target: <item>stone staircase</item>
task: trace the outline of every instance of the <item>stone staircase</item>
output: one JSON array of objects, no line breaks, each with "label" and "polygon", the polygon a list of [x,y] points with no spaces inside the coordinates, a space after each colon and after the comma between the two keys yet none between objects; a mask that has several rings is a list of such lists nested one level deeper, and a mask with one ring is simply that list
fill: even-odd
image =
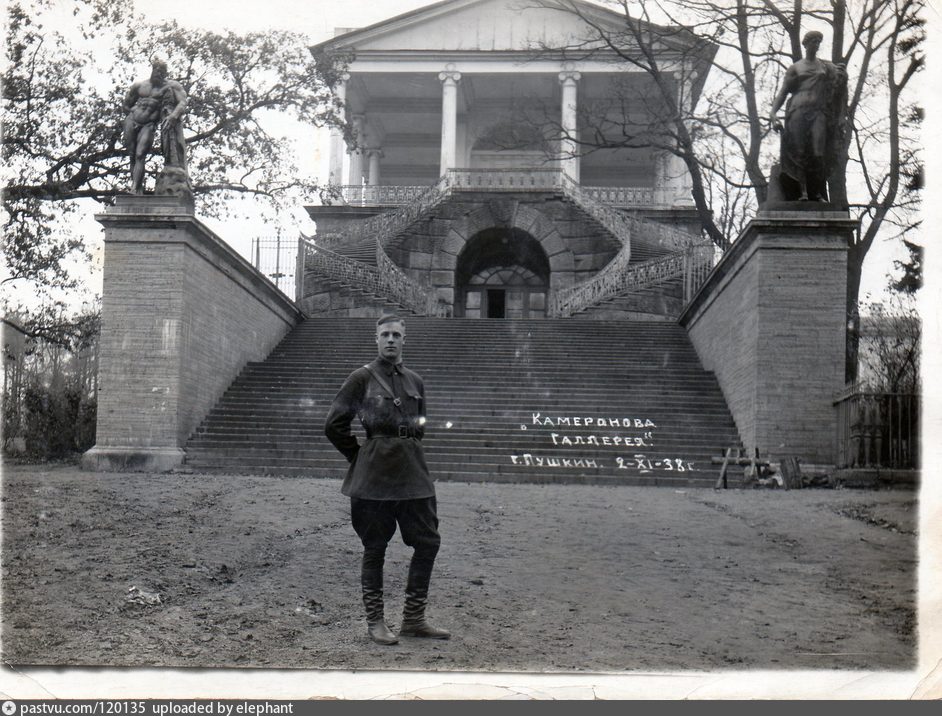
[{"label": "stone staircase", "polygon": [[306,247],[304,278],[300,299],[300,307],[307,316],[327,315],[337,317],[374,317],[380,313],[392,311],[406,315],[432,315],[429,304],[432,297],[427,290],[410,279],[383,254],[385,264],[379,265],[375,240],[364,239],[344,253],[318,247],[302,238],[302,245]]},{"label": "stone staircase", "polygon": [[[401,273],[391,256],[421,220],[435,218],[440,212],[447,219],[449,204],[459,202],[477,194],[510,196],[525,195],[555,197],[572,207],[599,240],[614,252],[612,260],[594,277],[566,290],[576,293],[576,300],[562,296],[552,315],[568,316],[590,309],[596,304],[624,297],[676,279],[684,280],[685,263],[681,256],[692,247],[693,237],[675,228],[619,210],[599,201],[558,170],[494,171],[468,170],[449,170],[440,180],[406,204],[355,223],[338,233],[325,235],[319,246],[335,256],[335,260],[378,269],[380,273]],[[324,261],[323,254],[319,260],[305,262],[303,299],[321,293],[330,280],[338,278],[336,268]],[[304,305],[306,314],[359,316],[376,305],[372,298],[351,308],[334,296],[318,298],[319,307]],[[412,295],[393,296],[387,293],[383,295],[412,313],[435,315],[427,310],[430,305]],[[398,283],[410,285],[405,294],[417,294],[426,290],[403,272]],[[671,265],[669,276],[643,267]],[[613,312],[619,301],[602,306],[601,316]],[[359,284],[348,275],[342,282],[345,288],[356,288]],[[342,269],[350,274],[349,264]]]},{"label": "stone staircase", "polygon": [[652,286],[633,289],[593,304],[574,314],[573,318],[581,320],[649,320],[675,321],[685,307],[683,277],[674,277]]},{"label": "stone staircase", "polygon": [[[740,440],[715,378],[703,369],[682,327],[665,321],[491,320],[408,318],[405,361],[425,378],[429,419],[425,441],[429,464],[435,479],[464,481],[619,484],[712,485],[719,470],[709,460]],[[249,364],[187,443],[187,464],[196,471],[342,477],[347,464],[323,436],[323,423],[332,398],[349,372],[375,357],[374,319],[310,318],[297,326],[264,362]]]},{"label": "stone staircase", "polygon": [[370,317],[374,319],[383,313],[397,313],[404,316],[414,315],[414,311],[376,292],[371,291],[360,284],[348,282],[341,279],[325,275],[318,275],[318,283],[323,295],[327,296],[322,312],[351,317]]},{"label": "stone staircase", "polygon": [[376,240],[374,236],[369,235],[354,237],[347,243],[339,245],[334,249],[336,253],[349,258],[371,266],[376,266]]}]

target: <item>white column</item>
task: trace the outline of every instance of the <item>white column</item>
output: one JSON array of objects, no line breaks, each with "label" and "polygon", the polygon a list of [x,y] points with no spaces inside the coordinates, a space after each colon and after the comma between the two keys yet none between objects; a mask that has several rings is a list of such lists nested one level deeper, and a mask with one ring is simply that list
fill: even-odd
[{"label": "white column", "polygon": [[456,167],[457,112],[457,84],[460,80],[461,74],[453,69],[454,65],[447,65],[446,71],[439,73],[439,78],[442,83],[442,123],[441,146],[440,177],[444,175],[447,170]]},{"label": "white column", "polygon": [[[339,185],[343,184],[343,164],[345,153],[345,146],[342,129],[334,127],[330,131],[329,160],[329,168],[328,179],[330,184]],[[344,73],[336,88],[336,94],[342,106],[345,105],[347,82],[350,74]]]},{"label": "white column", "polygon": [[379,185],[380,179],[380,160],[384,154],[380,148],[372,148],[367,150],[369,160],[368,179],[368,185],[373,186]]},{"label": "white column", "polygon": [[[669,181],[674,191],[674,205],[689,206],[693,204],[692,193],[692,180],[684,159],[671,152],[668,165]],[[692,86],[696,76],[696,71],[682,71],[675,74],[678,90],[678,105],[683,119],[688,126],[693,112],[692,99]]]},{"label": "white column", "polygon": [[456,161],[455,166],[459,168],[470,168],[468,141],[468,120],[466,115],[462,115],[457,119],[456,130]]},{"label": "white column", "polygon": [[354,139],[357,144],[350,150],[350,160],[348,184],[355,186],[361,186],[363,179],[363,149],[358,146],[364,139],[364,115],[353,115],[352,120],[354,135]]},{"label": "white column", "polygon": [[580,165],[580,158],[577,154],[578,146],[576,141],[577,133],[577,83],[581,78],[581,73],[568,69],[559,73],[559,80],[562,86],[560,154],[561,158],[561,167],[565,173],[577,183],[579,183]]},{"label": "white column", "polygon": [[660,204],[672,204],[674,199],[674,191],[669,182],[669,173],[670,153],[666,151],[659,151],[654,156],[654,173],[655,201]]}]

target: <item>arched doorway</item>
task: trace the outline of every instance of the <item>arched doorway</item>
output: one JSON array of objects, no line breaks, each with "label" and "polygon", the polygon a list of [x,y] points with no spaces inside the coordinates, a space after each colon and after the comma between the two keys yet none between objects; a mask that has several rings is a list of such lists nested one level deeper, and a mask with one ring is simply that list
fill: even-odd
[{"label": "arched doorway", "polygon": [[527,233],[515,228],[494,227],[480,232],[467,242],[458,258],[455,272],[456,290],[455,315],[470,318],[533,318],[546,316],[546,300],[549,284],[550,268],[548,259],[540,243]]}]

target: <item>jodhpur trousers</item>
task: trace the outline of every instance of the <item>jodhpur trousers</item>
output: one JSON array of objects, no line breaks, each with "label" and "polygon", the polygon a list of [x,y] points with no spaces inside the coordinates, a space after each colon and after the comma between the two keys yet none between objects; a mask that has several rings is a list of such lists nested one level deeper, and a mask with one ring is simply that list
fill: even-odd
[{"label": "jodhpur trousers", "polygon": [[436,497],[401,500],[373,500],[351,497],[352,524],[364,547],[361,581],[364,592],[383,590],[383,570],[386,547],[393,536],[398,525],[404,543],[414,549],[407,582],[407,593],[423,598],[427,596],[433,566],[440,544],[436,506]]}]

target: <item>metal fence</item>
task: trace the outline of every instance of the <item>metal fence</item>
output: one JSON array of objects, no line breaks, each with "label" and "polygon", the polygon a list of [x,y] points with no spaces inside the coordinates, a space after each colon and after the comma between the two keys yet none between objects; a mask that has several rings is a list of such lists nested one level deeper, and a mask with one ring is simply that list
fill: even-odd
[{"label": "metal fence", "polygon": [[918,467],[920,410],[919,395],[905,393],[891,393],[872,391],[852,385],[834,401],[837,414],[837,444],[836,449],[838,466],[853,468],[885,468],[910,469]]},{"label": "metal fence", "polygon": [[251,260],[254,267],[268,277],[286,295],[293,300],[295,296],[295,276],[297,263],[298,245],[299,238],[289,239],[277,238],[256,238],[252,240]]}]

